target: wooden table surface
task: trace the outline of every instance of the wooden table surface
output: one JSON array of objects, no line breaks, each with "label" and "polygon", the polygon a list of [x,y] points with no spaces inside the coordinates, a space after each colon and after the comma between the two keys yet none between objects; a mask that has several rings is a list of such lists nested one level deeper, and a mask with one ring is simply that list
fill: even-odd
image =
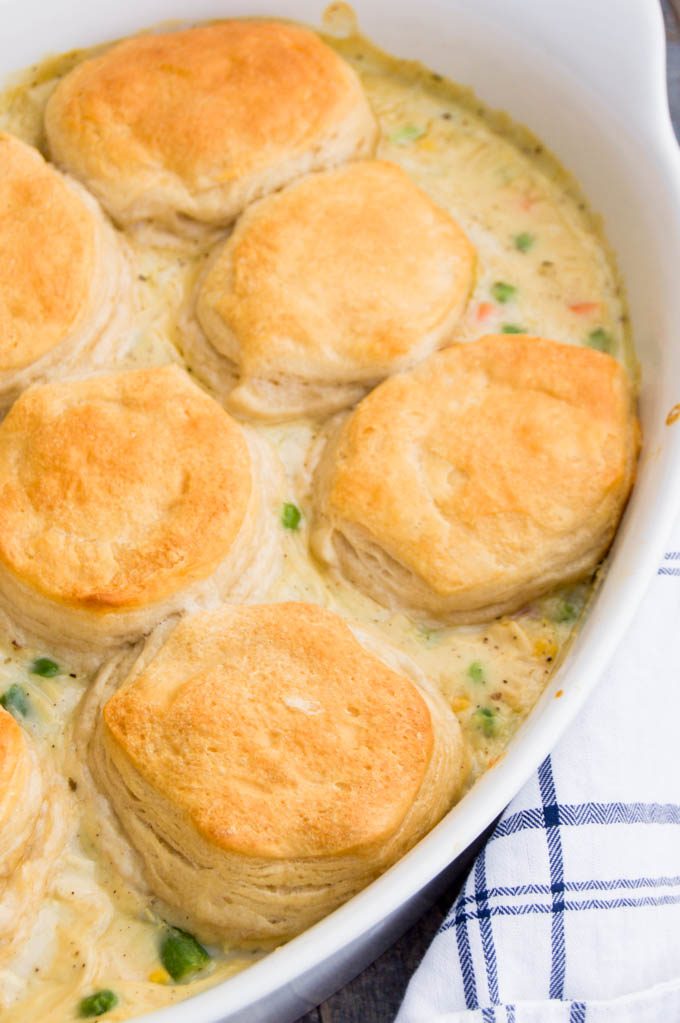
[{"label": "wooden table surface", "polygon": [[[428,913],[394,945],[362,973],[315,1010],[302,1017],[299,1023],[393,1023],[396,1014],[410,977],[422,958],[452,902],[462,881],[462,877],[449,888]],[[680,0],[662,0],[667,36],[667,53],[668,59],[667,78],[671,112],[676,133],[680,140]]]}]

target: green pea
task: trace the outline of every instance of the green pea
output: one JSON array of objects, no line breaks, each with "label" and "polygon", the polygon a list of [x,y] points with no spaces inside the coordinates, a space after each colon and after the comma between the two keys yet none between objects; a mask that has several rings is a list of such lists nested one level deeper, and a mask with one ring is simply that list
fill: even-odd
[{"label": "green pea", "polygon": [[524,334],[527,332],[525,328],[521,326],[514,324],[504,324],[501,328],[501,332],[505,334]]},{"label": "green pea", "polygon": [[41,657],[34,660],[30,668],[30,673],[45,677],[53,677],[60,674],[60,667],[53,659],[46,657]]},{"label": "green pea", "polygon": [[480,707],[473,713],[472,718],[475,724],[487,738],[493,737],[496,733],[498,728],[498,718],[497,713],[494,709],[487,707]]},{"label": "green pea", "polygon": [[429,628],[425,626],[419,626],[417,629],[417,634],[419,638],[425,645],[432,646],[436,645],[441,640],[441,630],[437,629]]},{"label": "green pea", "polygon": [[516,249],[522,252],[526,252],[533,246],[535,239],[530,233],[522,232],[514,237],[514,244]]},{"label": "green pea", "polygon": [[587,345],[592,348],[605,353],[611,353],[614,343],[612,336],[602,328],[598,328],[588,333]]},{"label": "green pea", "polygon": [[90,1017],[99,1016],[107,1012],[118,1004],[118,997],[111,989],[104,989],[82,999],[79,1005],[79,1017]]},{"label": "green pea", "polygon": [[297,530],[301,520],[301,513],[298,507],[292,503],[286,503],[282,506],[281,517],[281,522],[284,527],[293,531]]},{"label": "green pea", "polygon": [[493,283],[491,290],[491,293],[494,299],[498,302],[504,304],[510,301],[515,297],[517,289],[512,285],[501,281]]},{"label": "green pea", "polygon": [[560,599],[555,611],[554,618],[558,623],[571,622],[578,618],[580,610],[575,604],[567,600]]},{"label": "green pea", "polygon": [[400,145],[405,145],[422,137],[425,133],[425,129],[412,124],[407,124],[392,134],[389,138],[390,142]]},{"label": "green pea", "polygon": [[15,717],[27,717],[30,712],[30,702],[27,694],[18,684],[12,684],[0,697],[0,705]]},{"label": "green pea", "polygon": [[471,681],[477,684],[485,682],[485,675],[481,662],[475,661],[468,666],[467,675]]},{"label": "green pea", "polygon": [[162,939],[160,950],[161,961],[167,972],[174,981],[179,982],[190,978],[197,973],[205,969],[211,961],[211,957],[207,951],[191,934],[173,927]]}]

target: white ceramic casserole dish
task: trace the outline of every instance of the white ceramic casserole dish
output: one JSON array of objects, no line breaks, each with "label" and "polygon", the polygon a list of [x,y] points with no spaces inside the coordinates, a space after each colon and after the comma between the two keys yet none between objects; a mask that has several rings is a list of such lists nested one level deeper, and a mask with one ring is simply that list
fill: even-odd
[{"label": "white ceramic casserole dish", "polygon": [[[668,115],[665,89],[663,24],[659,7],[648,0],[572,0],[567,4],[552,0],[394,0],[356,0],[361,31],[389,52],[418,60],[458,82],[472,86],[484,102],[503,109],[534,132],[578,179],[594,210],[600,212],[628,291],[634,338],[642,373],[640,410],[645,444],[635,491],[618,535],[608,573],[571,653],[503,757],[433,832],[387,873],[343,908],[243,973],[187,1001],[143,1017],[151,1023],[248,1023],[293,1021],[349,979],[381,951],[426,905],[423,893],[492,821],[554,744],[579,709],[616,647],[657,564],[680,497],[680,424],[666,425],[667,414],[680,399],[680,289],[676,282],[680,258],[680,160]],[[112,39],[164,21],[268,13],[319,25],[323,6],[315,0],[119,0],[110,6],[75,0],[0,0],[0,74],[17,70],[47,55]]]}]

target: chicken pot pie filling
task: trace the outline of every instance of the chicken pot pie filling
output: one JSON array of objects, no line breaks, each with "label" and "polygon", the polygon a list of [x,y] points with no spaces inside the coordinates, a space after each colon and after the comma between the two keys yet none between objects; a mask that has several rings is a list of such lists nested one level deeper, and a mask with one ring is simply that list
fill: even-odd
[{"label": "chicken pot pie filling", "polygon": [[[634,382],[636,374],[624,299],[611,254],[576,184],[534,137],[502,114],[487,110],[472,93],[419,66],[388,57],[354,33],[324,39],[357,73],[381,131],[374,156],[397,165],[459,224],[476,250],[476,278],[469,301],[451,336],[464,343],[489,334],[529,334],[595,349],[620,361]],[[262,948],[203,942],[165,918],[159,901],[130,882],[135,869],[120,871],[101,850],[109,830],[118,827],[103,796],[92,786],[81,754],[91,732],[100,660],[76,658],[32,642],[3,617],[0,665],[0,703],[21,726],[46,778],[60,779],[51,880],[20,948],[3,957],[0,929],[0,1012],[9,1023],[60,1023],[80,1016],[122,1020],[180,1000],[230,976],[264,953]],[[378,604],[310,554],[313,481],[328,429],[324,420],[300,418],[280,424],[251,424],[262,440],[273,448],[286,469],[286,485],[268,509],[279,535],[284,568],[260,598],[270,603],[306,601],[332,611],[419,667],[456,717],[470,754],[470,784],[497,760],[537,700],[568,647],[593,588],[594,579],[575,582],[534,599],[514,614],[471,625],[447,625],[435,617],[420,618]],[[154,245],[138,229],[125,238],[135,278],[135,316],[120,340],[117,370],[183,362],[181,319],[210,256],[214,240],[169,239]],[[15,78],[0,97],[0,127],[46,152],[42,112],[59,79],[91,54],[79,51],[38,64]]]}]

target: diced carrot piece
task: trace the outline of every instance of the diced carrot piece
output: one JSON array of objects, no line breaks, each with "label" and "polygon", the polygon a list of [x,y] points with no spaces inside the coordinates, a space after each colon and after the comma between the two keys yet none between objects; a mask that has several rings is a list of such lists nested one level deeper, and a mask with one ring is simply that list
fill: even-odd
[{"label": "diced carrot piece", "polygon": [[593,314],[599,312],[600,308],[600,303],[597,302],[587,301],[585,302],[575,303],[569,305],[569,309],[576,314],[585,315]]}]

